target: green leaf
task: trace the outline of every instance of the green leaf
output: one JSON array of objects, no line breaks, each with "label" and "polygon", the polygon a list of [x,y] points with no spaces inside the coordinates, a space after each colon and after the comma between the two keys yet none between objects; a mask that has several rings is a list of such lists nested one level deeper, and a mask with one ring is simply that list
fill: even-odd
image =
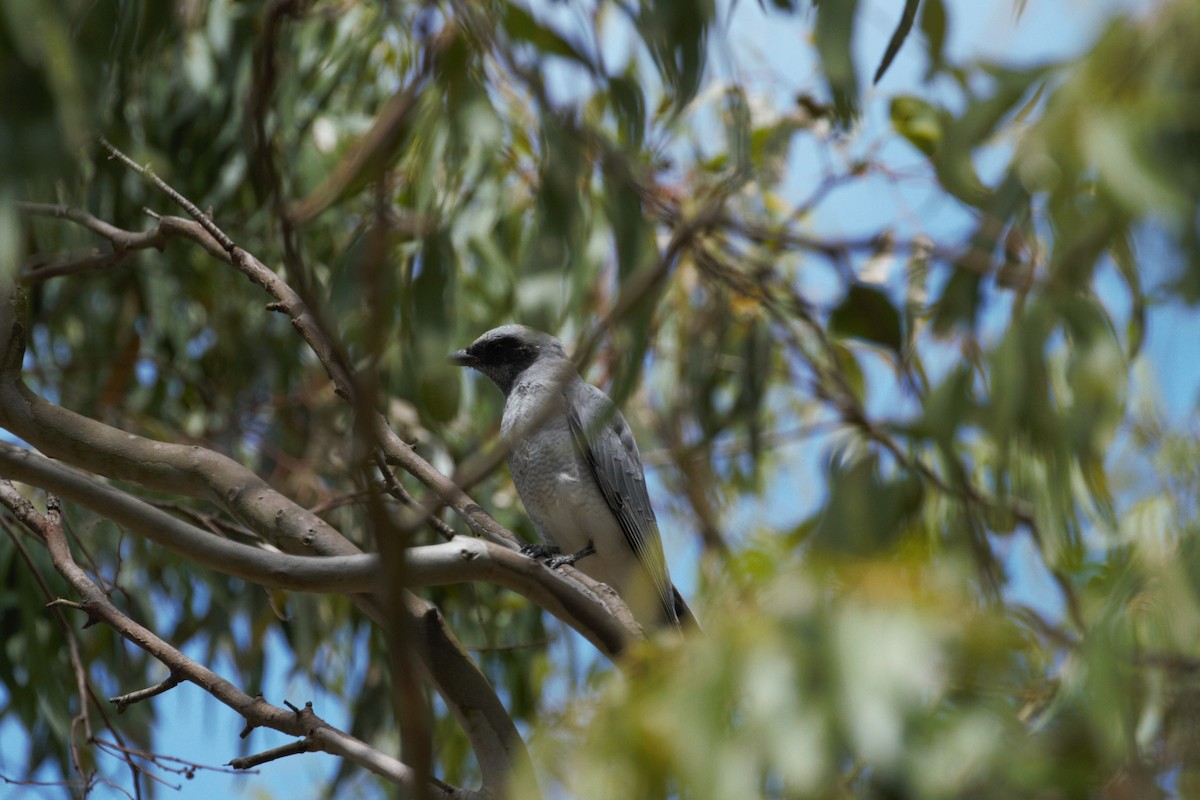
[{"label": "green leaf", "polygon": [[510,2],[505,4],[502,25],[510,37],[531,44],[543,54],[554,55],[569,58],[589,68],[593,66],[589,58],[578,48],[560,34],[539,22],[530,12],[518,5]]},{"label": "green leaf", "polygon": [[852,56],[854,22],[857,16],[858,0],[845,0],[841,2],[825,2],[818,9],[815,36],[823,71],[832,96],[836,120],[843,127],[849,126],[857,116],[859,99],[859,82]]},{"label": "green leaf", "polygon": [[960,425],[973,410],[974,404],[971,392],[972,376],[972,368],[965,364],[959,364],[947,375],[943,381],[926,394],[923,400],[923,410],[920,418],[913,426],[915,434],[927,436],[945,445],[952,442]]},{"label": "green leaf", "polygon": [[641,4],[635,21],[665,82],[672,89],[663,99],[672,110],[678,113],[695,96],[700,86],[707,57],[707,36],[714,13],[712,0],[651,0]]},{"label": "green leaf", "polygon": [[974,326],[981,299],[980,294],[981,277],[979,273],[963,268],[957,268],[947,282],[935,306],[933,321],[934,332],[942,336],[957,326],[963,325],[969,328]]},{"label": "green leaf", "polygon": [[927,156],[933,156],[938,149],[943,137],[943,113],[936,107],[924,100],[913,96],[899,96],[892,99],[889,111],[893,129]]},{"label": "green leaf", "polygon": [[751,121],[749,106],[745,93],[740,87],[734,86],[727,91],[725,97],[725,118],[727,137],[730,144],[729,149],[732,156],[735,175],[749,177],[752,156]]},{"label": "green leaf", "polygon": [[1146,298],[1142,288],[1139,270],[1127,232],[1114,240],[1110,248],[1110,252],[1121,276],[1125,281],[1130,293],[1131,308],[1127,331],[1128,350],[1127,355],[1130,361],[1136,358],[1143,343],[1146,327]]},{"label": "green leaf", "polygon": [[612,237],[615,245],[618,274],[621,279],[627,279],[655,256],[653,232],[642,209],[641,198],[636,187],[623,170],[624,162],[606,158],[602,165],[605,176],[605,211],[612,229]]},{"label": "green leaf", "polygon": [[853,350],[841,342],[835,341],[831,344],[841,378],[859,403],[864,402],[866,393],[866,381],[861,367]]},{"label": "green leaf", "polygon": [[1128,366],[1107,312],[1096,299],[1078,295],[1067,295],[1057,303],[1070,344],[1067,378],[1072,397],[1064,427],[1081,459],[1081,465],[1089,456],[1096,458],[1106,452],[1121,418]]},{"label": "green leaf", "polygon": [[814,546],[827,551],[864,555],[891,549],[906,529],[909,520],[923,503],[923,487],[920,479],[907,473],[894,478],[886,478],[881,475],[877,456],[871,455],[845,464],[835,464],[830,468],[829,479],[830,496],[813,539]]},{"label": "green leaf", "polygon": [[873,83],[878,83],[891,64],[909,33],[915,20],[920,0],[906,0],[904,9],[900,20],[887,46],[884,54],[873,78]]},{"label": "green leaf", "polygon": [[928,317],[928,284],[932,245],[927,239],[920,238],[914,242],[908,261],[905,267],[905,296],[903,310],[904,314],[905,352],[907,358],[914,359],[916,355],[917,336],[920,329],[920,321]]},{"label": "green leaf", "polygon": [[944,49],[947,27],[947,14],[943,0],[926,0],[921,15],[920,26],[925,36],[928,50],[929,64],[924,78],[927,83],[935,74],[941,70],[944,62]]},{"label": "green leaf", "polygon": [[830,331],[838,336],[858,339],[882,346],[899,355],[903,342],[902,326],[899,312],[885,293],[876,287],[860,283],[852,286],[842,301],[830,314]]},{"label": "green leaf", "polygon": [[[944,121],[940,145],[934,157],[934,164],[943,188],[964,202],[982,209],[991,197],[991,192],[978,175],[974,159],[977,148],[987,145],[1003,123],[1009,120],[1014,108],[1036,84],[1039,88],[1044,69],[1012,70],[993,68],[991,72],[996,84],[995,92],[982,99],[973,99],[958,119]],[[1040,89],[1033,89],[1034,95]]]},{"label": "green leaf", "polygon": [[446,423],[457,414],[462,371],[448,363],[445,356],[454,348],[451,340],[453,312],[457,290],[454,250],[446,232],[439,231],[427,237],[422,255],[413,279],[406,290],[412,352],[406,363],[412,370],[416,387],[415,398],[421,411],[430,419]]},{"label": "green leaf", "polygon": [[634,148],[640,148],[644,138],[646,123],[646,104],[642,88],[636,80],[628,77],[619,76],[609,79],[609,96],[618,121],[618,129],[625,140]]}]

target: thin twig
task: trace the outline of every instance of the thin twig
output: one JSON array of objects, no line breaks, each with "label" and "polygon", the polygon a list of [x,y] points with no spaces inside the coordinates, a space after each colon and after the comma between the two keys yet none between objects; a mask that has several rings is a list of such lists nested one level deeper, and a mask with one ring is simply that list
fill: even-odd
[{"label": "thin twig", "polygon": [[99,738],[94,738],[94,743],[99,747],[111,752],[117,752],[125,756],[135,757],[151,762],[157,768],[190,778],[194,777],[195,773],[200,770],[228,774],[234,774],[233,770],[226,769],[222,766],[208,765],[178,757],[149,752]]},{"label": "thin twig", "polygon": [[[413,508],[417,507],[417,502],[398,480],[388,465],[383,454],[377,450],[374,455],[377,468],[382,477],[384,490],[407,507]],[[425,522],[447,541],[453,539],[456,534],[450,526],[437,516],[431,514]]]},{"label": "thin twig", "polygon": [[312,752],[316,749],[313,741],[306,739],[302,739],[297,741],[249,756],[234,758],[226,764],[238,771],[248,770],[266,763],[293,755]]},{"label": "thin twig", "polygon": [[123,713],[126,708],[136,703],[144,701],[164,693],[183,682],[183,677],[177,673],[173,672],[165,679],[156,685],[122,695],[109,698],[110,702],[116,706],[118,713]]},{"label": "thin twig", "polygon": [[237,247],[233,241],[214,223],[212,219],[185,197],[156,175],[150,165],[139,165],[108,141],[105,137],[101,136],[99,140],[102,146],[109,152],[111,157],[116,159],[132,170],[136,172],[169,197],[178,205],[186,210],[191,217],[233,257]]}]

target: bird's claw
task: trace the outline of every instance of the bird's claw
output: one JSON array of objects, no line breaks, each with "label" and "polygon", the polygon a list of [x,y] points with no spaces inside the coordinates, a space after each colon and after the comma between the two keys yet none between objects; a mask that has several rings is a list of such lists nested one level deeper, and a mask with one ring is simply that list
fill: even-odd
[{"label": "bird's claw", "polygon": [[521,547],[520,551],[522,555],[539,560],[558,554],[561,551],[555,546],[539,543],[530,543]]},{"label": "bird's claw", "polygon": [[573,566],[576,562],[584,557],[595,553],[594,546],[591,543],[575,553],[562,555],[557,555],[547,559],[545,563],[548,568],[553,569],[563,566]]}]

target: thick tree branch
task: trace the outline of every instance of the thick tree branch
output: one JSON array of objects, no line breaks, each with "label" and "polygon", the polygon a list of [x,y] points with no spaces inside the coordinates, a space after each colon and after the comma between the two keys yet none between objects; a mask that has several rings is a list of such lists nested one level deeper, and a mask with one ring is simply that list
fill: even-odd
[{"label": "thick tree branch", "polygon": [[506,547],[470,537],[459,536],[446,543],[409,548],[406,554],[409,577],[413,586],[436,585],[474,581],[487,581],[503,586],[526,597],[575,629],[608,657],[615,659],[633,637],[642,634],[628,609],[610,587],[588,580],[585,585],[577,576],[585,577],[573,569],[570,579],[536,561]]},{"label": "thick tree branch", "polygon": [[[0,379],[0,421],[11,426],[19,435],[54,456],[53,447],[63,447],[59,435],[65,427],[75,435],[61,456],[103,474],[113,475],[113,464],[89,456],[97,442],[110,453],[118,452],[119,478],[177,493],[179,477],[192,494],[222,503],[257,531],[263,528],[264,497],[274,500],[265,484],[235,462],[197,448],[196,458],[204,462],[196,469],[175,446],[127,436],[119,441],[107,437],[115,430],[57,408],[35,396],[19,379],[20,357],[12,354],[21,349],[10,342]],[[289,313],[295,327],[325,367],[338,393],[350,401],[358,417],[371,416],[370,425],[360,418],[359,429],[374,432],[374,440],[389,462],[402,466],[433,490],[437,500],[450,503],[480,535],[515,548],[520,541],[488,516],[455,483],[436,471],[388,428],[385,420],[358,396],[353,372],[302,297],[254,256],[238,247],[208,216],[146,168],[139,166],[106,141],[102,142],[112,155],[148,180],[187,210],[200,230],[188,225],[178,230],[202,244],[212,254],[236,267],[275,298],[271,308]],[[500,786],[500,770],[507,774],[514,756],[526,758],[509,716],[461,647],[454,642],[436,615],[425,614],[424,619],[435,619],[438,625],[426,626],[426,644],[442,650],[428,653],[430,675],[467,729],[484,773],[485,788]],[[274,530],[264,533],[283,550],[293,553],[299,532],[299,544],[337,555],[354,553],[353,545],[319,520],[302,532],[293,530],[280,537]],[[612,653],[622,640],[604,631],[587,636]],[[0,317],[1,336],[17,333],[11,340],[19,343],[24,330],[8,318]],[[428,606],[404,592],[409,613],[419,617]],[[247,496],[246,487],[253,486],[255,496],[248,509],[235,504]],[[8,303],[0,312],[18,324],[19,316]],[[477,701],[465,703],[463,687],[470,683]],[[279,498],[276,521],[287,516],[285,498]],[[373,617],[380,619],[378,602],[369,602]],[[452,666],[462,674],[448,681]],[[592,594],[603,599],[603,591]]]},{"label": "thick tree branch", "polygon": [[58,494],[206,568],[266,586],[299,591],[332,592],[349,594],[371,592],[379,580],[377,557],[360,553],[342,556],[310,557],[267,551],[212,535],[121,491],[30,451],[0,442],[0,475]]},{"label": "thick tree branch", "polygon": [[[229,459],[206,450],[156,442],[114,429],[57,407],[34,395],[20,379],[25,334],[23,301],[10,285],[0,290],[0,423],[44,451],[99,473],[166,491],[213,499],[286,551],[332,555],[358,554],[357,548],[316,516],[280,496],[253,473]],[[404,591],[402,608],[392,610],[424,622],[417,628],[424,638],[419,650],[427,675],[467,732],[483,775],[485,789],[498,792],[517,764],[528,762],[528,756],[512,719],[480,670],[429,604]],[[235,266],[278,299],[275,307],[290,314],[294,325],[325,367],[337,390],[355,406],[352,376],[300,296],[257,259],[236,246],[211,220],[149,170],[135,164],[111,144],[103,142],[112,154],[171,196],[193,215],[195,224],[184,222],[173,229],[203,245],[212,255]],[[388,627],[386,612],[375,598],[358,595],[354,601],[379,624]],[[388,431],[393,447],[435,471],[389,430],[381,415],[375,414],[374,424]]]},{"label": "thick tree branch", "polygon": [[122,431],[57,406],[34,394],[21,379],[25,331],[23,298],[12,286],[0,287],[0,425],[48,455],[114,479],[132,482],[155,490],[211,500],[224,507],[284,552],[313,555],[355,555],[358,549],[324,520],[282,495],[252,471],[228,457],[200,447],[160,442]]},{"label": "thick tree branch", "polygon": [[[58,494],[206,568],[269,587],[300,591],[353,594],[370,592],[378,583],[379,558],[368,554],[331,557],[307,557],[267,551],[212,535],[128,494],[35,453],[0,442],[0,475]],[[584,586],[511,549],[460,535],[446,543],[410,548],[406,551],[409,584],[412,588],[475,581],[491,581],[526,597],[581,633],[609,658],[616,658],[631,633],[618,619],[628,613],[607,587]],[[427,606],[415,608],[420,617],[427,613]]]},{"label": "thick tree branch", "polygon": [[[154,489],[204,497],[225,505],[222,498],[232,493],[209,490],[217,482],[207,475],[206,464],[199,462],[199,453],[207,453],[216,466],[237,473],[242,480],[263,483],[251,472],[222,456],[195,448],[152,441],[109,427],[50,404],[33,394],[21,381],[0,368],[0,423],[47,453],[109,477],[134,482]],[[616,659],[626,643],[641,633],[612,591],[570,567],[561,570],[585,589],[584,595],[559,576],[539,577],[545,569],[515,552],[499,559],[492,548],[488,559],[474,562],[477,577],[470,577],[466,559],[452,571],[457,580],[492,580],[531,599],[583,634],[607,656]],[[468,465],[457,480],[447,477],[420,456],[389,427],[383,415],[372,416],[376,439],[387,463],[399,466],[414,476],[436,496],[415,509],[412,522],[428,517],[442,502],[452,508],[477,535],[515,551],[523,541],[497,522],[464,491],[459,481],[470,485],[504,460],[505,450],[501,447]],[[232,263],[229,253],[197,222],[177,217],[160,217],[151,237],[124,231],[82,211],[46,204],[23,204],[24,211],[69,219],[111,239],[116,247],[152,242],[155,247],[175,236],[195,241],[220,260]],[[14,352],[24,328],[15,329],[0,316],[0,353]],[[30,480],[98,511],[62,482],[51,486]],[[151,539],[145,518],[128,517],[121,524]],[[281,588],[317,591],[340,591],[315,580],[306,586],[292,584]],[[276,585],[262,572],[237,576],[266,585]],[[416,585],[435,585],[438,579],[415,574]],[[259,514],[262,524],[289,519]],[[261,532],[261,528],[231,507],[231,511]],[[599,601],[611,617],[591,605],[590,598]],[[274,544],[291,553],[284,540],[270,538]],[[233,497],[258,497],[258,492],[242,491]],[[315,354],[334,351],[331,345],[314,349]],[[100,443],[117,445],[116,451],[97,448]],[[170,456],[184,460],[184,466],[170,464]],[[19,321],[22,310],[13,308],[12,318]],[[153,539],[175,550],[169,540]],[[82,461],[73,457],[74,452],[87,456]],[[182,469],[196,470],[192,475],[183,474]],[[423,563],[429,563],[429,556],[419,556]],[[14,406],[25,414],[12,414]],[[169,463],[153,464],[151,458]],[[183,524],[166,514],[166,519]],[[0,459],[12,457],[0,452]]]},{"label": "thick tree branch", "polygon": [[[75,562],[60,524],[54,515],[38,513],[8,482],[0,482],[0,502],[46,543],[54,566],[83,599],[84,607],[128,641],[162,662],[171,672],[198,686],[241,715],[254,727],[267,727],[295,736],[305,737],[313,742],[313,748],[343,757],[412,792],[412,772],[409,767],[330,725],[314,714],[298,713],[269,704],[261,698],[251,697],[213,671],[191,659],[119,610]],[[427,787],[430,796],[439,798],[468,797],[469,793],[447,792],[440,786]]]},{"label": "thick tree branch", "polygon": [[[275,299],[270,308],[289,314],[296,329],[324,367],[334,384],[335,391],[357,408],[360,404],[354,401],[355,382],[352,374],[338,354],[338,349],[322,328],[299,294],[252,254],[241,249],[193,204],[160,179],[148,168],[138,165],[105,140],[104,145],[114,157],[146,178],[194,215],[194,222],[172,217],[159,217],[159,228],[166,226],[169,233],[191,239],[204,247],[213,256],[236,267]],[[371,424],[376,440],[388,463],[402,467],[454,509],[476,533],[496,542],[505,542],[517,549],[522,544],[521,540],[496,522],[468,497],[465,491],[431,465],[390,429],[383,415],[375,412]],[[132,477],[123,477],[153,488],[163,488]],[[88,216],[83,212],[64,215],[69,219]],[[0,408],[9,404],[0,395]],[[129,233],[109,226],[110,232]],[[103,470],[80,464],[105,475]],[[45,452],[54,455],[39,444],[34,444]],[[28,441],[34,441],[20,433]]]}]

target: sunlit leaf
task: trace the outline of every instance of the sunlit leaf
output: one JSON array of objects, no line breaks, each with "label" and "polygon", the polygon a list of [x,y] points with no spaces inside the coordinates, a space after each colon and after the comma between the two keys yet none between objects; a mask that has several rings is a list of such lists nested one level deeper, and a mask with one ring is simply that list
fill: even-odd
[{"label": "sunlit leaf", "polygon": [[866,396],[866,380],[863,370],[853,349],[840,342],[834,342],[832,346],[837,368],[844,384],[853,394],[855,399],[862,403]]},{"label": "sunlit leaf", "polygon": [[927,156],[932,156],[937,150],[942,139],[943,131],[942,115],[936,107],[921,99],[909,96],[902,96],[891,99],[890,118],[894,129]]}]

